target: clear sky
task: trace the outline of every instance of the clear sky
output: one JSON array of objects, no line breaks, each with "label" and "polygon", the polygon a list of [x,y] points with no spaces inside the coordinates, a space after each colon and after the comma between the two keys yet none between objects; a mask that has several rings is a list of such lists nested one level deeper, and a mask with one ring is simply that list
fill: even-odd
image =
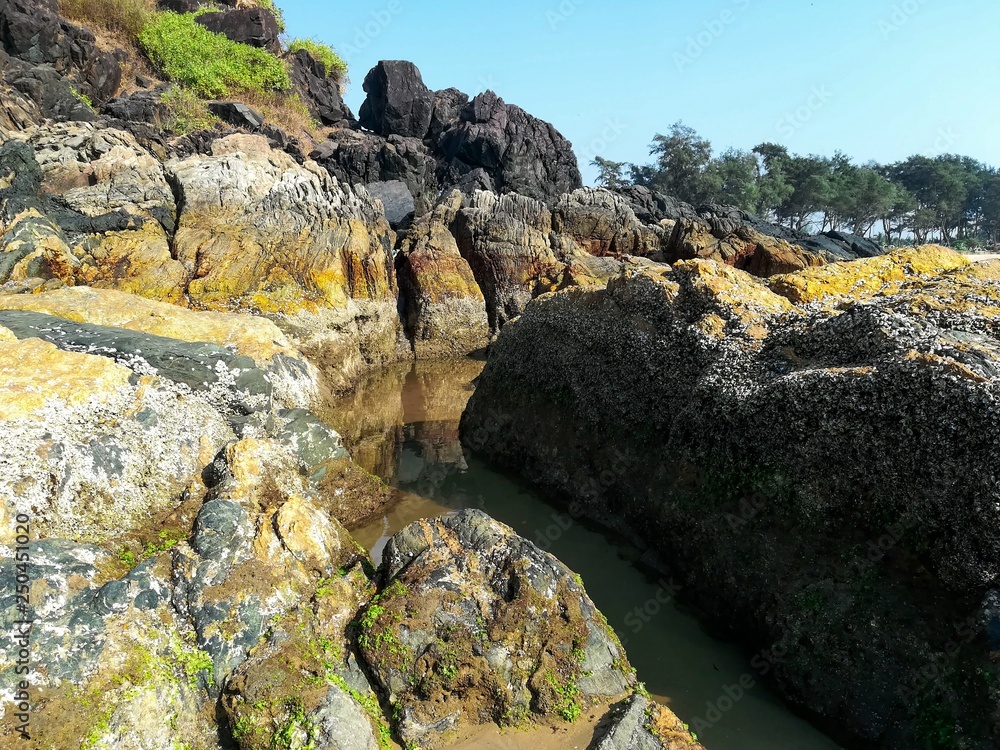
[{"label": "clear sky", "polygon": [[430,89],[457,87],[471,96],[490,87],[506,100],[549,122],[573,142],[587,184],[596,174],[587,163],[596,155],[619,161],[646,162],[651,138],[680,119],[713,142],[717,152],[731,146],[748,149],[763,141],[780,142],[794,152],[830,155],[839,148],[860,161],[893,161],[914,154],[962,153],[1000,167],[1000,4],[995,0],[533,0],[350,0],[280,0],[290,36],[312,36],[333,45],[349,63],[351,81],[345,98],[356,114],[364,97],[361,85],[367,71],[380,59],[407,59],[416,63]]}]

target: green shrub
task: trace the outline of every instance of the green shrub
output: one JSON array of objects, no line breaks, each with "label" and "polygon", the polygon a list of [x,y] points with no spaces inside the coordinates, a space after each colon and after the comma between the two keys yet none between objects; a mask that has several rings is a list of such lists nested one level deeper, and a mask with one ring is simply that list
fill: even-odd
[{"label": "green shrub", "polygon": [[179,86],[173,86],[161,95],[161,100],[166,107],[169,114],[169,120],[162,125],[173,133],[182,135],[188,133],[213,128],[219,120],[208,109],[206,103],[192,91]]},{"label": "green shrub", "polygon": [[134,42],[148,22],[152,14],[153,0],[59,0],[59,10],[61,14],[74,21],[84,25],[122,34]]},{"label": "green shrub", "polygon": [[150,59],[169,79],[190,89],[199,96],[206,98],[224,97],[235,91],[261,92],[271,90],[287,90],[290,86],[290,80],[282,62],[269,52],[231,41],[223,35],[213,33],[195,22],[193,14],[157,13],[139,36],[139,40]]},{"label": "green shrub", "polygon": [[313,39],[304,39],[296,38],[288,46],[289,50],[293,52],[304,50],[325,65],[328,76],[341,80],[345,77],[348,69],[346,63],[334,49],[328,45]]}]

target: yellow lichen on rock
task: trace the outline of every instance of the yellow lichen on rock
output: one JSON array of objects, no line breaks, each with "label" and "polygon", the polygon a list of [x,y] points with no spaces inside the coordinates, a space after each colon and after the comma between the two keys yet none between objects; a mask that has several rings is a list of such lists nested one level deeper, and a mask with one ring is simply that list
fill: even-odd
[{"label": "yellow lichen on rock", "polygon": [[895,293],[908,283],[921,278],[936,276],[948,271],[968,266],[970,262],[966,257],[950,249],[936,245],[926,245],[918,248],[907,248],[877,257],[848,262],[840,262],[771,278],[768,283],[772,291],[798,304],[849,297],[854,302],[880,295]]},{"label": "yellow lichen on rock", "polygon": [[252,358],[259,366],[267,365],[276,354],[299,358],[297,350],[275,324],[265,319],[241,314],[195,311],[114,290],[85,287],[73,287],[32,295],[0,295],[0,310],[21,310],[42,313],[90,324],[114,327],[191,342],[205,342],[234,348],[238,353]]},{"label": "yellow lichen on rock", "polygon": [[703,260],[693,260],[674,264],[672,276],[690,291],[703,296],[715,306],[725,311],[724,317],[737,318],[749,326],[758,322],[762,315],[775,315],[790,311],[793,307],[786,298],[774,293],[767,285],[748,273],[718,262]]},{"label": "yellow lichen on rock", "polygon": [[0,336],[5,341],[0,351],[0,420],[12,420],[31,417],[54,400],[70,406],[77,406],[89,401],[113,394],[128,386],[131,371],[107,358],[59,350],[52,344],[35,339],[10,342],[4,328]]},{"label": "yellow lichen on rock", "polygon": [[97,287],[110,288],[152,299],[175,303],[182,300],[187,279],[187,274],[182,265],[171,257],[167,236],[158,224],[148,222],[139,229],[119,232],[109,232],[95,239],[97,246],[87,252],[82,249],[77,251],[87,259],[74,275],[77,283]]}]

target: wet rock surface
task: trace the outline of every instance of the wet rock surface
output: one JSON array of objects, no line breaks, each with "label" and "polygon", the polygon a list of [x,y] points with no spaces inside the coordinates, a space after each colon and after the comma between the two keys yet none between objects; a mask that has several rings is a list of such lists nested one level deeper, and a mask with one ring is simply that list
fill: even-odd
[{"label": "wet rock surface", "polygon": [[555,559],[479,511],[465,511],[437,520],[416,522],[389,541],[384,554],[379,593],[359,617],[357,640],[362,657],[399,717],[398,730],[402,740],[430,747],[442,746],[441,735],[462,725],[495,722],[506,726],[549,716],[574,719],[587,699],[625,694],[636,682],[620,644],[572,574]]},{"label": "wet rock surface", "polygon": [[[995,514],[996,478],[988,469],[996,441],[995,265],[973,266],[956,253],[933,247],[783,276],[769,287],[745,273],[706,260],[628,270],[603,288],[572,289],[536,300],[499,338],[461,424],[467,445],[554,493],[581,501],[595,518],[628,525],[685,577],[690,597],[710,618],[740,634],[756,652],[783,655],[767,663],[778,689],[805,710],[848,729],[862,742],[901,749],[918,743],[929,712],[972,744],[994,742],[991,687],[978,694],[961,687],[994,672],[981,603],[994,588],[1000,551]],[[921,671],[943,663],[943,679],[925,681]]]}]

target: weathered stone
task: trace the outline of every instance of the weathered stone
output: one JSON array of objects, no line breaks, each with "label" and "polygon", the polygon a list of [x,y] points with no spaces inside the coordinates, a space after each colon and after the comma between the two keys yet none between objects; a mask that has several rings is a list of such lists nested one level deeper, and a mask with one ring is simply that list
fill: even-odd
[{"label": "weathered stone", "polygon": [[[4,225],[1,252],[22,264],[22,270],[0,270],[0,281],[19,280],[29,274],[62,281],[110,287],[168,301],[179,301],[187,281],[186,269],[171,256],[168,235],[175,229],[176,209],[173,194],[160,163],[127,133],[90,124],[68,123],[47,125],[25,132],[26,141],[10,140],[2,148],[4,153],[19,155],[6,162],[13,174],[24,175],[0,192],[7,199],[0,220]],[[36,258],[45,262],[28,269],[24,263]],[[57,239],[60,246],[58,252],[51,243]]]},{"label": "weathered stone", "polygon": [[476,168],[482,168],[490,175],[498,191],[519,193],[542,201],[555,202],[561,195],[581,187],[582,181],[572,145],[552,126],[530,115],[518,107],[506,104],[491,90],[474,98],[461,112],[460,120],[442,134],[435,150],[447,168],[445,184],[453,183],[462,175]]},{"label": "weathered stone", "polygon": [[[987,744],[994,738],[991,698],[974,699],[959,686],[998,669],[990,660],[981,604],[995,587],[1000,557],[996,498],[1000,493],[993,457],[999,444],[997,386],[1000,379],[996,266],[979,267],[941,248],[931,247],[791,274],[766,283],[733,268],[698,259],[667,267],[631,267],[603,287],[571,289],[535,300],[498,339],[461,423],[465,443],[559,497],[572,498],[592,516],[627,523],[663,556],[703,613],[747,640],[753,652],[785,654],[769,664],[780,690],[802,707],[850,731],[861,742],[906,749],[919,743],[921,698],[898,686],[922,684],[929,670],[948,676],[935,682],[934,699],[965,742]],[[969,629],[962,645],[954,643],[955,628]]]},{"label": "weathered stone", "polygon": [[508,321],[520,314],[529,300],[535,295],[536,280],[545,273],[561,271],[562,265],[554,254],[549,242],[552,226],[551,213],[541,202],[517,194],[499,195],[477,191],[466,207],[459,211],[455,223],[455,237],[462,256],[466,259],[485,298],[491,330],[495,332]]},{"label": "weathered stone", "polygon": [[[132,385],[133,371],[105,357],[62,350],[34,337],[13,343],[5,343],[2,350],[3,424],[0,457],[6,468],[0,480],[0,503],[14,513],[31,513],[35,534],[99,542],[130,530],[176,504],[183,491],[199,483],[202,470],[233,436],[224,417],[198,396],[185,394],[147,377]],[[38,372],[47,373],[40,382]]]},{"label": "weathered stone", "polygon": [[362,655],[399,717],[398,730],[402,740],[434,748],[442,745],[441,734],[463,725],[493,722],[510,726],[537,716],[577,716],[582,702],[594,697],[616,696],[629,690],[635,681],[620,645],[572,573],[552,557],[479,511],[464,511],[454,516],[412,524],[391,539],[384,551],[381,592],[361,615],[358,642]]},{"label": "weathered stone", "polygon": [[414,197],[407,185],[400,180],[391,180],[393,181],[369,183],[365,187],[369,194],[380,201],[384,207],[386,219],[392,227],[397,228],[402,224],[413,217],[416,207]]},{"label": "weathered stone", "polygon": [[254,132],[259,131],[264,123],[264,116],[259,112],[240,102],[211,102],[207,105],[210,112],[229,124]]},{"label": "weathered stone", "polygon": [[291,63],[289,72],[293,87],[312,115],[324,125],[338,127],[353,127],[357,125],[355,118],[349,107],[343,101],[339,83],[330,76],[331,71],[326,70],[325,65],[311,56],[306,50],[298,50],[289,54],[286,59]]},{"label": "weathered stone", "polygon": [[196,22],[214,33],[222,34],[233,41],[255,47],[268,49],[275,53],[280,47],[278,40],[280,31],[277,21],[271,12],[261,7],[245,7],[217,12],[204,13],[196,17]]},{"label": "weathered stone", "polygon": [[359,112],[359,119],[362,126],[384,137],[392,135],[422,139],[427,136],[435,106],[435,95],[424,84],[419,71],[412,62],[398,60],[382,60],[367,73],[362,88],[368,95]]},{"label": "weathered stone", "polygon": [[831,302],[848,298],[854,301],[861,301],[877,294],[888,294],[898,290],[905,283],[924,277],[935,277],[946,271],[963,268],[971,263],[966,257],[950,249],[938,246],[926,246],[919,249],[904,249],[880,257],[845,263],[840,263],[785,276],[779,276],[770,280],[771,289],[797,303],[820,302],[826,300]]},{"label": "weathered stone", "polygon": [[667,709],[654,703],[640,695],[634,695],[623,705],[615,709],[616,713],[611,727],[601,739],[594,745],[594,750],[703,750],[702,746],[695,741],[682,723]]},{"label": "weathered stone", "polygon": [[13,85],[24,93],[28,94],[45,112],[53,98],[47,89],[57,85],[67,88],[72,85],[98,105],[105,103],[116,93],[121,79],[121,67],[113,56],[99,48],[92,33],[86,29],[73,25],[58,15],[56,4],[41,0],[5,0],[0,6],[0,41],[4,53],[33,67],[22,67],[29,74],[48,70],[55,75],[36,79],[40,86]]},{"label": "weathered stone", "polygon": [[485,300],[468,262],[461,254],[450,229],[462,204],[462,195],[454,190],[435,209],[412,226],[403,238],[396,262],[405,328],[418,358],[463,355],[485,347],[489,342],[489,325]]},{"label": "weathered stone", "polygon": [[300,342],[300,348],[322,366],[324,361],[336,362],[339,376],[349,381],[362,368],[395,358],[400,327],[395,308],[396,291],[391,256],[394,237],[379,206],[364,190],[342,185],[312,161],[299,166],[287,154],[272,150],[261,136],[233,135],[213,142],[211,157],[194,157],[166,166],[181,195],[182,211],[174,242],[175,252],[192,278],[186,291],[193,302],[214,310],[248,310],[271,316]]},{"label": "weathered stone", "polygon": [[335,132],[310,155],[340,181],[351,185],[362,184],[366,185],[399,181],[406,185],[413,197],[415,212],[419,215],[427,212],[435,203],[438,193],[436,174],[437,163],[421,140],[393,135],[387,138],[367,133],[340,130]]},{"label": "weathered stone", "polygon": [[92,325],[27,311],[8,310],[0,312],[0,324],[22,339],[37,338],[54,344],[62,350],[98,354],[120,363],[141,374],[160,376],[192,391],[203,393],[206,399],[223,413],[248,414],[255,411],[271,411],[272,385],[249,357],[234,355],[226,349],[211,344],[181,342],[174,339],[119,329]]},{"label": "weathered stone", "polygon": [[252,359],[273,384],[275,398],[281,405],[292,408],[309,406],[317,397],[317,373],[273,322],[261,318],[238,314],[203,311],[198,312],[116,291],[83,287],[74,287],[29,295],[0,295],[0,310],[17,310],[35,312],[97,326],[117,328],[192,343],[203,342],[234,350],[239,355]]},{"label": "weathered stone", "polygon": [[298,460],[276,441],[247,439],[226,448],[224,475],[200,511],[190,544],[177,545],[174,556],[175,606],[192,621],[201,647],[213,657],[216,683],[221,684],[245,659],[258,642],[272,618],[289,611],[314,591],[316,579],[334,576],[339,567],[350,567],[357,559],[355,543],[335,518],[323,511],[323,505],[298,469]]},{"label": "weathered stone", "polygon": [[622,198],[607,190],[590,188],[582,188],[559,198],[552,212],[553,231],[571,236],[588,254],[595,256],[623,256],[662,257],[661,249],[670,235],[657,225],[645,226],[639,222],[632,210]]}]

